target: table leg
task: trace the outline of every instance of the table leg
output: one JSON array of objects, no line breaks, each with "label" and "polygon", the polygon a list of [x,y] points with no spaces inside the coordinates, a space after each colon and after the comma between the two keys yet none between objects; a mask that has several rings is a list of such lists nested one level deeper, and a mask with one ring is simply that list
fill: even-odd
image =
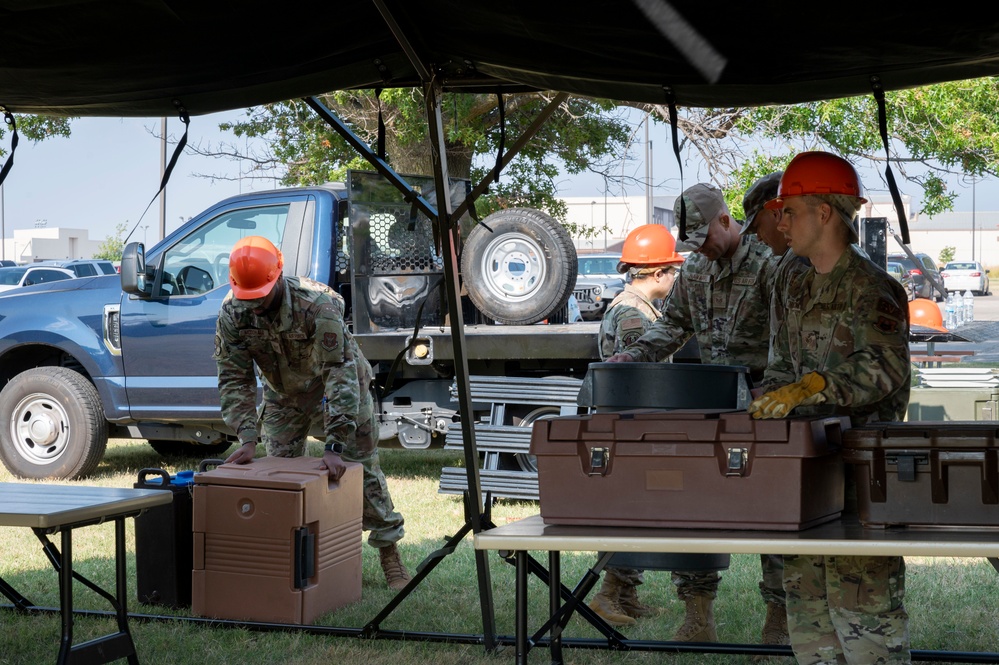
[{"label": "table leg", "polygon": [[[549,555],[549,566],[550,616],[557,616],[561,606],[561,585],[560,554],[559,550],[550,550]],[[561,630],[556,630],[554,625],[550,635],[550,656],[552,665],[562,665],[563,661],[562,651]]]},{"label": "table leg", "polygon": [[515,660],[517,665],[527,665],[529,647],[528,643],[527,590],[528,583],[527,552],[523,550],[519,550],[514,553],[515,561]]},{"label": "table leg", "polygon": [[62,623],[62,633],[57,664],[62,665],[69,662],[73,643],[73,575],[72,552],[72,528],[66,528],[61,533],[61,547],[58,556],[58,570],[60,594],[60,608]]}]

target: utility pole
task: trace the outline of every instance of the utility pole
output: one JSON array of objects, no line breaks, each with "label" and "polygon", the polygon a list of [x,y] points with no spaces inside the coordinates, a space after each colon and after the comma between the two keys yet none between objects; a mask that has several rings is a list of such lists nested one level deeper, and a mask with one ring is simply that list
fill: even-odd
[{"label": "utility pole", "polygon": [[[167,162],[167,117],[161,118],[161,132],[162,136],[161,147],[161,183],[166,172]],[[159,210],[160,214],[160,238],[166,238],[166,189],[164,187],[160,194]]]}]

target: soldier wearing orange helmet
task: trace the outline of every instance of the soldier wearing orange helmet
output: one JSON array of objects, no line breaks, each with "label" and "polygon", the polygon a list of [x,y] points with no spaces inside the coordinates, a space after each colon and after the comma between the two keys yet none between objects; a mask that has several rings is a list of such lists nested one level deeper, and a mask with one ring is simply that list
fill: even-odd
[{"label": "soldier wearing orange helmet", "polygon": [[[675,239],[663,225],[647,224],[636,228],[629,233],[622,247],[622,255],[617,267],[618,272],[627,274],[627,283],[624,290],[615,297],[604,314],[598,335],[598,347],[602,359],[624,350],[631,343],[641,337],[662,314],[657,303],[669,294],[684,258],[675,251]],[[619,626],[635,624],[635,619],[655,613],[654,609],[642,603],[637,596],[637,587],[644,583],[644,570],[606,566],[601,588],[588,605],[610,625]]]},{"label": "soldier wearing orange helmet", "polygon": [[[855,168],[845,159],[827,152],[813,151],[795,155],[782,176],[778,196],[766,205],[784,211],[778,226],[789,240],[791,250],[812,262],[810,268],[792,275],[774,291],[783,301],[783,320],[771,346],[771,359],[763,383],[768,392],[749,405],[754,418],[848,414],[856,427],[872,421],[901,421],[906,413],[910,383],[907,298],[902,286],[855,248],[857,234],[853,219],[865,201]],[[904,606],[905,566],[902,557],[796,555],[784,557],[784,579],[791,644],[799,663],[818,664],[910,663],[908,616]],[[848,483],[847,494],[856,492]]]},{"label": "soldier wearing orange helmet", "polygon": [[[378,433],[371,390],[373,371],[344,323],[344,300],[327,286],[309,279],[283,275],[283,255],[267,237],[251,236],[238,241],[230,253],[229,262],[231,292],[222,303],[218,319],[214,355],[218,369],[220,399],[223,418],[239,438],[241,446],[224,461],[241,464],[253,461],[258,440],[264,443],[268,456],[295,457],[305,454],[309,432],[321,428],[326,442],[323,464],[335,481],[345,470],[343,459],[362,464],[364,472],[363,528],[369,531],[368,543],[379,550],[381,565],[390,589],[403,589],[411,578],[401,560],[396,543],[404,536],[404,519],[395,509],[378,461]],[[255,365],[263,381],[263,403],[257,411]]]}]

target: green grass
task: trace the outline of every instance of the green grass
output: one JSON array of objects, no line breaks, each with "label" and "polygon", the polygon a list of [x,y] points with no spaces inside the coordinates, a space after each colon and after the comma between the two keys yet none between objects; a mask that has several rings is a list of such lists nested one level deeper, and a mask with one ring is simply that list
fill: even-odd
[{"label": "green grass", "polygon": [[[512,646],[490,654],[481,645],[307,634],[300,631],[259,632],[238,628],[220,628],[182,620],[187,613],[137,603],[135,596],[133,520],[128,520],[130,613],[179,617],[179,620],[130,621],[141,663],[192,665],[263,663],[320,664],[346,660],[368,664],[415,665],[419,663],[478,665],[513,662]],[[908,559],[909,608],[914,649],[977,651],[999,651],[999,636],[991,628],[999,624],[994,598],[999,597],[999,576],[984,559]],[[400,546],[410,570],[463,525],[463,508],[458,497],[437,493],[440,467],[461,465],[461,454],[448,451],[390,451],[382,451],[382,462],[397,507],[406,517],[407,535]],[[380,626],[384,630],[479,635],[482,631],[472,539],[466,538]],[[725,572],[715,608],[720,638],[731,643],[756,643],[765,611],[757,590],[759,564],[756,555],[733,555],[731,568]],[[41,552],[38,540],[26,529],[0,528],[4,544],[0,575],[40,607],[58,607],[56,574]],[[26,615],[0,609],[0,664],[53,663],[58,652],[59,621],[58,614]],[[170,472],[197,467],[198,460],[163,459],[142,442],[114,441],[97,473],[84,483],[131,488],[141,468],[164,468]],[[385,586],[375,550],[364,546],[362,600],[320,618],[315,625],[359,629],[368,624],[394,596]],[[649,571],[639,593],[643,601],[663,608],[663,613],[624,631],[630,639],[667,641],[682,620],[682,606],[675,598],[667,572]],[[74,539],[76,570],[110,588],[113,582],[113,525],[99,525],[78,530]],[[750,663],[750,657],[736,656],[623,652],[566,647],[566,660],[577,665],[616,663]],[[514,568],[494,553],[488,553],[498,634],[514,635]],[[492,520],[499,525],[537,513],[536,503],[500,500],[493,508]],[[114,622],[104,617],[77,616],[75,638],[77,642],[112,631]],[[595,558],[592,553],[563,555],[563,581],[571,588]],[[537,579],[530,580],[532,632],[541,624],[548,593]],[[76,607],[107,612],[108,604],[77,582]],[[565,632],[568,637],[599,637],[587,622],[574,616]],[[548,650],[533,649],[530,663],[549,663]],[[533,552],[534,557],[545,564],[547,553]],[[0,469],[0,481],[15,480]]]}]

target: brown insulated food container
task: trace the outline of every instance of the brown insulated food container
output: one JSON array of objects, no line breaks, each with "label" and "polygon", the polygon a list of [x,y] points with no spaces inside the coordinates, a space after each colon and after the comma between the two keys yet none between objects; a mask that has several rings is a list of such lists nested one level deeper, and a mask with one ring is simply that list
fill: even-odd
[{"label": "brown insulated food container", "polygon": [[862,524],[869,526],[910,525],[952,527],[999,526],[999,424],[973,421],[953,422],[911,422],[881,423],[853,429],[844,434],[843,457],[856,482],[859,518]]},{"label": "brown insulated food container", "polygon": [[547,524],[568,524],[770,530],[795,531],[838,518],[844,506],[844,472],[839,447],[842,431],[850,426],[847,418],[752,420],[745,411],[703,410],[641,410],[550,418],[534,422],[530,452],[537,457],[541,516]]},{"label": "brown insulated food container", "polygon": [[362,496],[362,466],[351,462],[340,482],[331,482],[326,471],[319,469],[320,457],[283,458],[264,456],[246,465],[223,464],[212,470],[196,474],[193,499],[194,565],[192,584],[192,609],[195,615],[225,619],[302,624],[311,624],[321,615],[361,598]]}]

